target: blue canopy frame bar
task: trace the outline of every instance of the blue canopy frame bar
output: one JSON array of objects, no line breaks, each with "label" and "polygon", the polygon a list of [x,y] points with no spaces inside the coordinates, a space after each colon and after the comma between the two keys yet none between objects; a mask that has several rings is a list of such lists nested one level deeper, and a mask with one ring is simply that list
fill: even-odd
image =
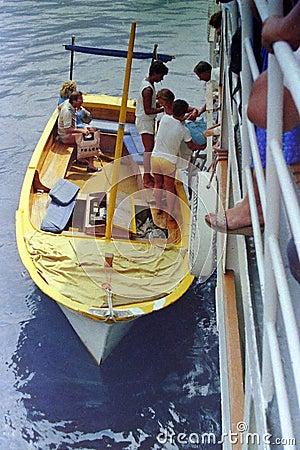
[{"label": "blue canopy frame bar", "polygon": [[[93,54],[107,56],[120,57],[127,58],[127,51],[120,50],[106,49],[102,49],[98,48],[88,47],[73,45],[65,45],[65,49],[71,51],[83,53]],[[153,57],[153,53],[141,52],[133,52],[133,59],[149,59]],[[160,60],[164,62],[168,62],[175,58],[174,56],[163,54],[157,54],[156,59]]]},{"label": "blue canopy frame bar", "polygon": [[[119,50],[99,48],[81,46],[75,45],[75,36],[72,36],[72,45],[64,45],[65,50],[71,51],[70,77],[71,81],[73,76],[74,54],[75,52],[98,55],[101,56],[107,56],[127,58],[128,52],[127,50]],[[155,44],[153,52],[133,52],[133,59],[146,59],[159,60],[163,62],[169,62],[176,57],[172,55],[162,54],[157,54],[157,44]]]}]

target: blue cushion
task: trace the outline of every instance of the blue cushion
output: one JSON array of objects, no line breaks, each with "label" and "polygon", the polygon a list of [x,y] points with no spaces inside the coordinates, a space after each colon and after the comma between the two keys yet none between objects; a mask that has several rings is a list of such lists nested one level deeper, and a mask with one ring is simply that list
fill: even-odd
[{"label": "blue cushion", "polygon": [[141,154],[145,153],[144,152],[144,147],[141,136],[138,131],[135,125],[133,124],[128,124],[128,129],[136,148],[137,152]]},{"label": "blue cushion", "polygon": [[49,193],[49,194],[53,201],[54,201],[58,204],[64,206],[69,204],[74,198],[78,192],[79,191],[79,187],[73,183],[66,180],[62,178],[59,178],[59,179],[52,188]]},{"label": "blue cushion", "polygon": [[67,224],[73,211],[76,202],[76,198],[74,198],[69,204],[65,205],[61,205],[52,200],[51,201],[47,209],[47,211],[42,221],[41,230],[54,233],[59,233],[63,231]]},{"label": "blue cushion", "polygon": [[[118,126],[119,126],[118,122],[108,121],[110,120],[105,120],[93,119],[90,125],[91,126],[98,128],[101,132],[108,133],[116,134],[118,131]],[[127,128],[128,128],[128,124],[125,124],[125,131],[124,129],[125,134],[128,134],[129,132]]]},{"label": "blue cushion", "polygon": [[129,153],[137,164],[143,164],[143,155],[139,153],[138,154],[137,148],[135,144],[131,135],[125,135],[123,139],[125,145]]}]

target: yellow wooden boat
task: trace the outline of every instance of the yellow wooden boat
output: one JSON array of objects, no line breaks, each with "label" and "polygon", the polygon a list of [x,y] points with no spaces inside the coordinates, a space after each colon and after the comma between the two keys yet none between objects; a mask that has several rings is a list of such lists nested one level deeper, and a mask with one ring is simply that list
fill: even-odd
[{"label": "yellow wooden boat", "polygon": [[[16,227],[17,243],[21,259],[35,284],[60,306],[81,340],[99,364],[105,359],[127,331],[135,319],[166,307],[180,298],[193,282],[188,265],[188,243],[190,212],[184,188],[179,178],[176,182],[177,199],[175,215],[177,221],[169,221],[166,214],[157,215],[152,192],[142,188],[142,166],[130,149],[130,143],[139,138],[134,134],[135,102],[127,97],[131,67],[130,56],[133,46],[133,39],[131,33],[122,99],[105,95],[84,95],[84,105],[92,114],[94,121],[101,130],[101,153],[95,163],[102,171],[88,174],[86,168],[75,165],[73,161],[73,147],[62,144],[57,139],[57,128],[58,108],[53,112],[34,151],[25,176],[16,217]],[[41,231],[41,225],[53,201],[49,194],[63,179],[76,186],[78,190],[67,225],[59,232]],[[53,210],[63,212],[66,206],[61,205]]]}]

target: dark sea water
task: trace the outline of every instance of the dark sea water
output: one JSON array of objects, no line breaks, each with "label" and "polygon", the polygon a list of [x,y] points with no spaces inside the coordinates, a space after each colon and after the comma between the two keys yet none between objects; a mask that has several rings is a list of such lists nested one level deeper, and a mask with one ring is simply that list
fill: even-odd
[{"label": "dark sea water", "polygon": [[[203,88],[192,72],[194,65],[208,54],[206,39],[207,1],[159,0],[80,1],[61,0],[11,1],[1,0],[0,5],[1,26],[0,37],[1,87],[0,166],[1,179],[0,190],[1,207],[0,250],[1,281],[0,290],[1,309],[0,314],[0,450],[55,449],[165,449],[218,448],[208,444],[201,444],[201,433],[220,435],[220,398],[218,356],[218,341],[214,302],[214,277],[201,286],[196,281],[183,298],[167,309],[139,320],[100,369],[79,340],[57,305],[36,288],[20,262],[15,241],[15,214],[24,175],[34,148],[47,121],[56,104],[60,85],[68,77],[70,56],[61,45],[69,43],[74,33],[78,45],[126,49],[132,20],[137,22],[135,51],[151,51],[156,43],[160,52],[177,55],[175,61],[169,63],[170,70],[161,87],[167,87],[195,106],[203,105]],[[74,77],[82,91],[121,95],[125,60],[79,55],[75,56]],[[135,97],[142,77],[147,73],[149,62],[133,61],[130,96]]]}]

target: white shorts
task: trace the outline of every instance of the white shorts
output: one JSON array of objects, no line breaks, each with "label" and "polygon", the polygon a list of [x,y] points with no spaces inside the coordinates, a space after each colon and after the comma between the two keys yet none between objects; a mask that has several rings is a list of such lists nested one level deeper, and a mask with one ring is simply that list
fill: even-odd
[{"label": "white shorts", "polygon": [[141,134],[149,134],[154,135],[155,133],[155,119],[151,119],[139,118],[137,116],[136,121],[136,127],[140,135]]}]

